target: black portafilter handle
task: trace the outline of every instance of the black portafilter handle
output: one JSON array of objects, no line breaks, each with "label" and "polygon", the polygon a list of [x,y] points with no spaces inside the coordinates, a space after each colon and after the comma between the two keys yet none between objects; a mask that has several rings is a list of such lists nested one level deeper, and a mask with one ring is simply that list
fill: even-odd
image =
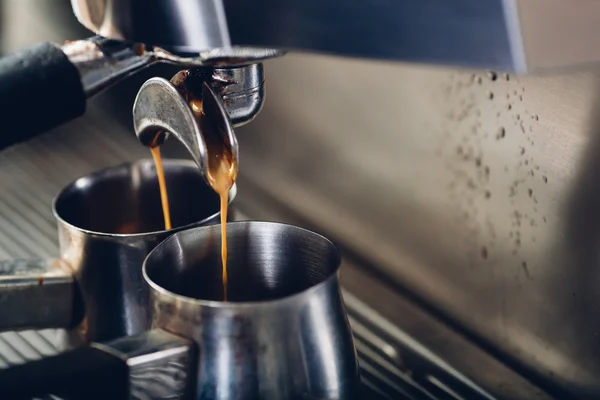
[{"label": "black portafilter handle", "polygon": [[32,47],[0,59],[0,149],[22,142],[84,114],[86,107],[86,96],[78,70],[57,45],[47,42]]},{"label": "black portafilter handle", "polygon": [[66,400],[125,400],[129,398],[129,381],[128,368],[126,361],[113,354],[94,347],[84,347],[54,356],[8,368],[0,371],[0,398],[4,400],[28,400],[53,395]]}]

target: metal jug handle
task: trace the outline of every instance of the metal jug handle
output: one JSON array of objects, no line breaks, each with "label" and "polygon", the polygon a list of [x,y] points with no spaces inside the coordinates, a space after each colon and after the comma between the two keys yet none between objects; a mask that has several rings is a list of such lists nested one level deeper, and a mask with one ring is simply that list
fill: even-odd
[{"label": "metal jug handle", "polygon": [[59,259],[34,259],[30,260],[12,260],[0,261],[0,315],[0,331],[7,330],[16,330],[32,328],[40,329],[49,328],[70,328],[76,324],[74,312],[75,308],[76,284],[68,264],[64,261]]},{"label": "metal jug handle", "polygon": [[87,400],[124,400],[132,398],[154,398],[188,399],[194,390],[195,362],[196,353],[194,343],[188,340],[160,329],[156,329],[135,336],[118,339],[105,344],[93,344],[54,356],[8,368],[0,371],[0,399],[22,400],[45,396],[50,394],[64,398]]}]

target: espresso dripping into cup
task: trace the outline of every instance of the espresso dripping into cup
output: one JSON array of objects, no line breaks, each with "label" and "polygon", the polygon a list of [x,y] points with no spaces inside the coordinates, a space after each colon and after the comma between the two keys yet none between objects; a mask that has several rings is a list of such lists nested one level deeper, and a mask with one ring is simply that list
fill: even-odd
[{"label": "espresso dripping into cup", "polygon": [[[235,183],[238,173],[238,146],[232,123],[221,98],[213,88],[214,82],[205,70],[182,70],[174,75],[170,82],[160,78],[152,78],[144,84],[137,95],[133,111],[135,132],[140,141],[151,149],[158,168],[160,164],[160,157],[158,147],[170,134],[178,139],[188,150],[198,165],[207,182],[220,197],[221,215],[221,252],[223,300],[227,301],[227,235],[226,230],[228,194]],[[161,183],[161,195],[166,223],[168,212],[168,204],[166,186]]]}]

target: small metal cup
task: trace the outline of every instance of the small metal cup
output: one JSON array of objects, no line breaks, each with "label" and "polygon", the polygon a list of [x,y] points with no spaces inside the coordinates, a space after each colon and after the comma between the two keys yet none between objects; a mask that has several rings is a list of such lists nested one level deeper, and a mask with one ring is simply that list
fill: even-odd
[{"label": "small metal cup", "polygon": [[144,264],[144,275],[151,288],[152,326],[193,340],[199,348],[195,388],[197,399],[349,399],[357,392],[358,373],[357,360],[338,280],[340,256],[334,244],[322,236],[295,226],[264,222],[234,222],[227,225],[228,247],[228,302],[222,302],[220,225],[182,231],[167,239],[150,254]]},{"label": "small metal cup", "polygon": [[[71,328],[62,344],[68,347],[92,341],[107,341],[126,335],[141,333],[149,328],[148,290],[141,273],[143,260],[154,247],[171,234],[186,228],[219,222],[219,198],[205,182],[196,165],[191,161],[167,159],[163,161],[170,207],[173,229],[165,232],[156,170],[152,160],[147,159],[104,169],[78,179],[63,189],[54,201],[53,211],[58,223],[61,260],[14,260],[0,262],[0,330],[35,328]],[[235,187],[230,194],[230,202],[235,196]]]},{"label": "small metal cup", "polygon": [[[228,223],[228,302],[223,302],[220,250],[220,226],[208,226],[181,231],[162,242],[148,256],[144,264],[144,276],[150,287],[153,330],[143,334],[93,346],[99,363],[90,363],[90,350],[82,349],[0,372],[0,395],[38,396],[49,393],[87,398],[91,395],[119,400],[127,398],[182,398],[199,400],[292,399],[357,399],[360,393],[357,357],[338,281],[339,253],[331,242],[318,234],[293,226],[275,223],[247,221]],[[124,370],[105,358],[107,354],[127,366],[125,373],[118,374],[113,371]],[[70,379],[76,369],[84,385]],[[45,372],[60,369],[61,373],[48,379]],[[64,363],[65,359],[76,360],[77,351],[81,353],[80,362]],[[111,386],[101,383],[107,376],[111,376]]]}]

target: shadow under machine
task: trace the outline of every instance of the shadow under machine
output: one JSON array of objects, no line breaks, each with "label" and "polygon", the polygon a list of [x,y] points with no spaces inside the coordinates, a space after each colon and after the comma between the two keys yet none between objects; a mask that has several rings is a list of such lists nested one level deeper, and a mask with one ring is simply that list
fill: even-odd
[{"label": "shadow under machine", "polygon": [[[600,49],[593,38],[600,34],[600,3],[533,0],[375,1],[291,0],[70,0],[79,22],[99,36],[62,45],[43,44],[0,61],[0,99],[8,127],[0,138],[0,147],[6,147],[33,137],[85,113],[87,99],[127,77],[156,63],[166,63],[197,72],[216,89],[234,126],[239,127],[252,121],[262,108],[266,93],[263,62],[293,52],[323,53],[338,56],[485,69],[522,74],[574,67],[600,61]],[[552,387],[512,369],[499,357],[422,310],[409,299],[379,285],[378,276],[349,266],[344,294],[361,361],[361,369],[366,398],[453,399],[554,398]],[[436,332],[480,368],[462,372],[418,343],[420,337],[412,337],[377,313],[377,304],[370,304],[359,294],[360,290],[380,293],[405,313],[409,325]],[[36,110],[37,118],[30,118],[32,93],[39,97],[55,99]],[[167,114],[154,116],[165,121],[174,116]]]}]

